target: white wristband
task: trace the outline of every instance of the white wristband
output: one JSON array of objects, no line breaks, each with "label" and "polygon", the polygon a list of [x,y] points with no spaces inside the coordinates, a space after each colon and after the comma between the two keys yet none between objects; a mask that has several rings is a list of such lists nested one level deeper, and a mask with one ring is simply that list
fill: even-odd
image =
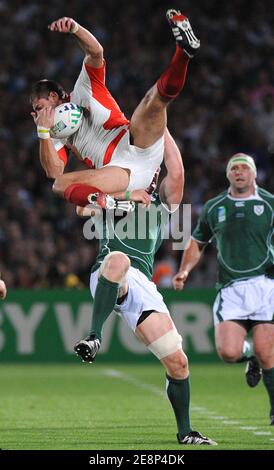
[{"label": "white wristband", "polygon": [[71,34],[75,34],[78,30],[79,28],[79,24],[76,22],[73,23],[75,24],[71,27],[70,32]]},{"label": "white wristband", "polygon": [[42,126],[37,126],[37,134],[39,139],[49,139],[50,137],[50,129],[48,128],[46,128]]}]

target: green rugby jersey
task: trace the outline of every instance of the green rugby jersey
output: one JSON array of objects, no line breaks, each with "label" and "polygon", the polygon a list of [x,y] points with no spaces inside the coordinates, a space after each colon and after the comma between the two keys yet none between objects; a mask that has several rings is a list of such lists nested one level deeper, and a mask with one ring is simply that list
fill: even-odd
[{"label": "green rugby jersey", "polygon": [[261,188],[257,188],[256,194],[253,195],[246,199],[234,198],[226,191],[205,203],[200,217],[192,235],[193,239],[203,243],[209,242],[215,238],[217,246],[217,256],[219,272],[216,287],[219,288],[226,286],[238,280],[248,279],[248,278],[265,274],[272,268],[274,256],[273,238],[273,218],[274,196],[270,193]]},{"label": "green rugby jersey", "polygon": [[[92,268],[92,272],[96,271],[106,255],[114,251],[120,251],[126,254],[130,258],[132,266],[140,270],[151,280],[153,269],[154,257],[163,240],[164,234],[164,229],[167,224],[169,213],[168,209],[161,202],[158,195],[154,195],[150,208],[143,208],[141,204],[136,204],[134,211],[123,217],[114,217],[113,211],[104,211],[93,219],[99,238],[99,252],[95,264]],[[125,231],[128,231],[125,237]]]}]

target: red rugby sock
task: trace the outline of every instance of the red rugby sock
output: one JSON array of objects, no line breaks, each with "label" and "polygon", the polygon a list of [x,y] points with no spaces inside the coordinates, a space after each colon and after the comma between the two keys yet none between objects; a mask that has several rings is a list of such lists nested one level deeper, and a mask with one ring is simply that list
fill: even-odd
[{"label": "red rugby sock", "polygon": [[158,91],[160,95],[164,98],[171,100],[178,96],[178,95],[183,88],[185,83],[189,58],[185,52],[177,44],[175,53],[167,69],[163,73],[157,82]]},{"label": "red rugby sock", "polygon": [[71,185],[67,187],[64,193],[64,198],[70,202],[76,205],[78,205],[84,207],[89,204],[88,197],[90,194],[100,192],[99,188],[94,187],[84,184],[71,184]]}]

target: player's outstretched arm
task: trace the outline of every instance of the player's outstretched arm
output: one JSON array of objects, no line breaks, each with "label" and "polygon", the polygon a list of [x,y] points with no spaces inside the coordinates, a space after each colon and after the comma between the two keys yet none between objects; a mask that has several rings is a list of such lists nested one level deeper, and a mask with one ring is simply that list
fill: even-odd
[{"label": "player's outstretched arm", "polygon": [[168,206],[180,204],[182,200],[184,187],[184,169],[181,154],[177,145],[167,129],[166,128],[164,139],[165,137],[164,152],[164,160],[167,171],[167,175],[163,180],[160,186],[160,195],[162,202],[166,203]]},{"label": "player's outstretched arm", "polygon": [[102,67],[104,59],[103,56],[103,48],[94,36],[86,29],[77,23],[74,19],[67,17],[64,17],[52,22],[48,27],[50,31],[64,33],[70,33],[74,35],[78,40],[86,55],[85,62],[89,65],[95,68],[99,68]]},{"label": "player's outstretched arm", "polygon": [[4,281],[0,279],[0,299],[4,300],[6,298],[7,290],[6,286]]},{"label": "player's outstretched arm", "polygon": [[196,240],[191,239],[189,246],[185,250],[183,255],[178,273],[174,276],[172,281],[174,289],[179,290],[183,288],[189,274],[192,269],[196,266],[200,259],[202,255],[203,251],[205,245],[197,242]]}]

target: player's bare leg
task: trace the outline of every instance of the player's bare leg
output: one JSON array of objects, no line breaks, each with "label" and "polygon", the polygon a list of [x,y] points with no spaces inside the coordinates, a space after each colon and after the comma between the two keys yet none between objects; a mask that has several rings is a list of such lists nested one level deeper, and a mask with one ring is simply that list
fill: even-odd
[{"label": "player's bare leg", "polygon": [[130,266],[130,259],[123,253],[115,250],[106,256],[101,266],[94,298],[93,313],[90,332],[87,338],[78,342],[75,346],[74,349],[77,355],[81,356],[83,361],[91,363],[94,361],[101,344],[102,334],[102,329],[105,322],[114,309],[116,303],[119,303],[119,299],[123,299],[126,295],[128,290],[128,285],[126,275]]},{"label": "player's bare leg", "polygon": [[202,435],[198,431],[193,431],[190,424],[189,409],[190,398],[189,377],[188,361],[186,356],[182,349],[181,342],[182,341],[170,316],[166,313],[153,312],[137,325],[135,333],[139,338],[162,363],[166,370],[167,388],[167,394],[175,415],[177,423],[178,431],[177,437],[179,444],[204,445],[216,445],[216,442]]},{"label": "player's bare leg", "polygon": [[215,338],[216,348],[219,356],[226,362],[235,362],[241,358],[243,349],[243,345],[246,338],[246,331],[244,327],[235,322],[231,321],[225,321],[220,323],[215,326]]},{"label": "player's bare leg", "polygon": [[270,323],[262,323],[253,327],[253,334],[254,348],[257,357],[263,369],[269,369],[274,367],[274,324]]},{"label": "player's bare leg", "polygon": [[267,391],[269,397],[270,405],[270,424],[274,426],[274,324],[268,323],[255,325],[253,329],[253,333],[254,349],[259,362],[262,368],[262,373],[264,385]]},{"label": "player's bare leg", "polygon": [[101,192],[104,193],[112,193],[124,191],[127,189],[130,177],[130,170],[114,166],[109,167],[105,167],[95,170],[89,170],[77,171],[64,174],[56,178],[53,187],[53,192],[71,202],[72,203],[83,207],[89,204],[88,196],[93,193]]},{"label": "player's bare leg", "polygon": [[189,60],[196,52],[200,46],[200,42],[195,36],[188,20],[180,11],[172,10],[167,10],[167,18],[176,41],[176,51],[169,65],[157,82],[147,93],[136,109],[131,119],[130,129],[134,145],[141,148],[146,148],[154,144],[159,138],[163,136],[166,125],[166,110],[168,103],[178,95],[184,87]]},{"label": "player's bare leg", "polygon": [[234,321],[224,321],[221,323],[216,325],[215,330],[215,341],[218,354],[225,362],[234,363],[246,362],[247,363],[245,371],[246,381],[249,386],[253,388],[259,383],[262,373],[261,368],[255,355],[254,356],[253,344],[246,341],[247,333],[245,327]]}]

